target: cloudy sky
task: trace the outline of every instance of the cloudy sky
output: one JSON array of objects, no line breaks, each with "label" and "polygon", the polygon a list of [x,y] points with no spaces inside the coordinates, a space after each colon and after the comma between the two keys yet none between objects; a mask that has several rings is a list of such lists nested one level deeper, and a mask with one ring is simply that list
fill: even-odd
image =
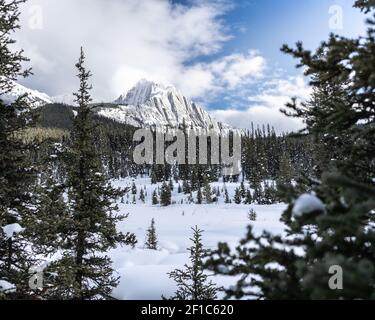
[{"label": "cloudy sky", "polygon": [[96,101],[111,101],[128,90],[139,80],[144,78],[174,85],[186,95],[200,102],[219,119],[237,127],[249,127],[252,120],[255,124],[270,123],[279,131],[290,131],[301,127],[298,120],[286,118],[278,111],[293,95],[305,100],[309,95],[310,89],[300,70],[295,70],[296,61],[278,51],[283,43],[292,44],[301,39],[307,48],[313,49],[332,32],[348,36],[355,36],[364,32],[363,16],[357,10],[352,8],[353,0],[237,0],[179,0],[30,0],[22,8],[21,22],[22,28],[17,34],[18,45],[23,48],[29,58],[35,75],[21,82],[25,86],[45,92],[51,96],[70,95],[77,87],[74,65],[78,57],[80,45],[84,47],[87,55],[87,64],[94,75],[92,82],[94,86],[93,95]]}]

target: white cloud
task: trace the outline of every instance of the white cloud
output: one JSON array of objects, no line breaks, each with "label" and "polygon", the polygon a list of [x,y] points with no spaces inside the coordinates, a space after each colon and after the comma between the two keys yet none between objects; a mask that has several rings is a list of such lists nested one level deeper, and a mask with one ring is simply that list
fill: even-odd
[{"label": "white cloud", "polygon": [[[87,56],[87,66],[93,71],[94,98],[113,99],[140,79],[145,77],[155,80],[174,84],[187,94],[197,97],[215,89],[214,74],[206,65],[187,63],[196,57],[216,53],[229,37],[221,18],[227,7],[220,2],[210,1],[198,2],[190,6],[176,5],[168,1],[152,0],[113,0],[109,1],[97,0],[29,0],[22,10],[22,29],[17,32],[18,43],[32,59],[31,64],[34,70],[35,75],[23,84],[48,92],[51,96],[74,91],[76,89],[75,70],[74,65],[78,57],[80,45],[84,46]],[[37,17],[32,14],[36,12],[41,13],[42,29],[34,28]],[[29,10],[37,5],[40,10]]]},{"label": "white cloud", "polygon": [[303,124],[300,119],[290,118],[281,113],[280,109],[284,108],[286,103],[289,102],[292,97],[296,97],[301,101],[308,99],[311,93],[311,89],[307,84],[302,76],[297,76],[286,79],[276,79],[267,82],[261,94],[249,97],[250,105],[244,110],[229,109],[225,110],[218,110],[213,112],[214,116],[219,120],[227,123],[239,128],[250,128],[252,122],[256,126],[261,126],[264,124],[269,124],[274,127],[278,133],[296,131],[303,128]]},{"label": "white cloud", "polygon": [[255,51],[249,51],[248,55],[238,54],[232,54],[210,64],[209,69],[215,74],[219,76],[224,84],[229,86],[230,89],[234,89],[240,85],[244,85],[250,81],[261,78],[263,75],[264,70],[266,66],[266,62],[264,58]]}]

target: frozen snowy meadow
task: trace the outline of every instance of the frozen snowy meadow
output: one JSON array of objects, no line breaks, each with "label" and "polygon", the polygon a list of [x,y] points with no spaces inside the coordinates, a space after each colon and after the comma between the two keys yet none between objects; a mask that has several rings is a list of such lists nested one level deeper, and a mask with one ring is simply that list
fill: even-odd
[{"label": "frozen snowy meadow", "polygon": [[[284,231],[284,225],[279,221],[282,213],[287,206],[283,204],[269,205],[249,205],[225,204],[222,195],[217,203],[196,205],[180,202],[188,197],[182,193],[178,194],[176,183],[172,195],[172,201],[177,203],[167,207],[152,206],[152,193],[159,186],[151,185],[150,178],[139,178],[134,181],[138,190],[136,198],[136,204],[133,204],[133,196],[130,192],[123,203],[119,203],[120,212],[129,214],[128,218],[118,225],[119,230],[126,232],[132,232],[136,234],[138,242],[135,248],[125,247],[119,247],[111,251],[110,255],[114,264],[114,268],[120,277],[120,283],[113,293],[114,297],[120,299],[144,299],[159,300],[161,296],[170,297],[176,290],[173,280],[169,279],[167,273],[177,268],[182,268],[184,264],[189,262],[187,248],[191,246],[190,239],[192,232],[191,227],[197,226],[204,231],[203,238],[204,247],[208,249],[217,247],[218,242],[227,242],[234,247],[245,234],[247,226],[252,223],[255,231],[260,233],[264,230],[280,234]],[[150,225],[152,218],[155,219],[159,250],[148,250],[144,248],[146,237],[146,231]],[[214,276],[212,280],[220,286],[228,287],[236,280],[232,278]],[[132,185],[133,179],[113,181],[114,186],[125,188]],[[225,183],[229,196],[233,199],[235,189],[240,183]],[[248,215],[252,207],[257,213],[257,221],[250,221]],[[145,204],[139,200],[139,191],[142,187],[146,191]],[[212,187],[223,188],[223,182],[211,183]]]}]

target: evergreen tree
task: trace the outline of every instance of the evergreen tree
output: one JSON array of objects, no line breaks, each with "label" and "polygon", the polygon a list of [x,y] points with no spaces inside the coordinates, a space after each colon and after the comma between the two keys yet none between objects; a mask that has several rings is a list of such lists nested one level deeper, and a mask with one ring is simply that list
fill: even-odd
[{"label": "evergreen tree", "polygon": [[276,191],[273,186],[268,183],[265,183],[264,191],[264,195],[262,204],[266,204],[271,205],[269,204],[274,204],[276,200]]},{"label": "evergreen tree", "polygon": [[213,194],[211,188],[210,184],[206,181],[205,181],[203,189],[203,193],[205,201],[207,204],[211,204],[213,202],[212,195]]},{"label": "evergreen tree", "polygon": [[151,184],[157,184],[158,181],[154,170],[151,170]]},{"label": "evergreen tree", "polygon": [[203,247],[202,242],[202,235],[203,231],[196,226],[193,230],[193,238],[190,239],[194,244],[188,249],[190,253],[190,265],[185,265],[185,270],[177,269],[169,273],[169,277],[175,281],[177,285],[177,290],[175,294],[171,299],[174,300],[215,300],[217,297],[217,293],[219,290],[213,282],[208,280],[208,276],[204,273],[203,264],[203,259],[207,252]]},{"label": "evergreen tree", "polygon": [[188,180],[184,180],[183,183],[183,191],[185,194],[189,194],[192,190],[191,188]]},{"label": "evergreen tree", "polygon": [[[283,46],[283,51],[299,59],[307,75],[311,77],[315,92],[326,99],[313,99],[307,104],[298,105],[294,99],[289,105],[288,115],[301,117],[306,124],[306,132],[317,137],[335,137],[344,142],[337,151],[346,155],[330,162],[321,173],[321,180],[307,177],[305,184],[299,184],[286,191],[285,197],[289,204],[281,219],[287,224],[287,238],[266,233],[256,236],[251,228],[234,253],[226,244],[220,244],[208,263],[209,268],[219,273],[242,277],[235,287],[226,291],[229,297],[257,297],[261,299],[373,299],[375,283],[375,232],[374,228],[375,184],[373,178],[375,173],[374,116],[375,66],[373,62],[375,44],[374,15],[375,4],[371,1],[359,0],[354,5],[371,14],[367,36],[357,39],[352,39],[331,35],[329,40],[323,43],[314,54],[304,49],[300,42],[295,50]],[[339,290],[332,290],[329,285],[332,279],[331,269],[334,265],[341,268],[344,286]],[[276,263],[280,266],[276,269],[266,267],[271,262]],[[307,186],[311,191],[303,193]],[[339,91],[332,90],[339,85]]]},{"label": "evergreen tree", "polygon": [[252,197],[250,189],[249,188],[246,192],[245,197],[245,204],[251,204],[253,200]]},{"label": "evergreen tree", "polygon": [[158,195],[156,189],[155,189],[152,196],[152,205],[156,205],[159,204]]},{"label": "evergreen tree", "polygon": [[28,240],[25,233],[20,231],[27,229],[26,218],[32,214],[33,197],[31,195],[35,178],[35,173],[27,155],[33,146],[22,141],[20,134],[33,124],[33,115],[25,95],[19,97],[12,103],[8,104],[1,100],[1,96],[10,92],[14,88],[14,83],[20,76],[24,77],[30,75],[30,70],[22,71],[22,63],[29,60],[23,56],[23,51],[14,50],[15,41],[11,36],[19,27],[19,5],[25,1],[10,1],[0,0],[0,116],[0,223],[0,280],[6,282],[13,290],[0,292],[0,298],[28,298],[31,294],[28,284],[29,276],[28,271],[35,262],[33,255],[27,250]]},{"label": "evergreen tree", "polygon": [[131,189],[132,195],[137,195],[137,191],[138,193],[137,188],[135,182],[132,183],[132,188]]},{"label": "evergreen tree", "polygon": [[241,188],[237,188],[235,189],[234,202],[237,204],[241,204],[242,202],[241,192]]},{"label": "evergreen tree", "polygon": [[279,187],[285,187],[290,186],[292,179],[292,168],[290,159],[287,154],[283,154],[280,161],[280,169],[277,180]]},{"label": "evergreen tree", "polygon": [[240,186],[241,196],[243,199],[245,197],[246,191],[244,184],[244,182],[242,181]]},{"label": "evergreen tree", "polygon": [[253,199],[253,200],[259,204],[263,204],[264,198],[263,193],[263,189],[261,185],[262,184],[256,184],[254,188]]},{"label": "evergreen tree", "polygon": [[230,200],[228,191],[226,187],[224,187],[225,202],[227,204],[231,203],[231,200]]},{"label": "evergreen tree", "polygon": [[147,231],[145,247],[147,249],[153,250],[157,250],[158,248],[157,234],[156,233],[155,222],[154,217],[151,222],[151,224]]},{"label": "evergreen tree", "polygon": [[141,189],[139,199],[140,200],[144,203],[145,201],[145,194],[144,189]]},{"label": "evergreen tree", "polygon": [[161,189],[160,200],[160,204],[163,206],[169,206],[171,203],[171,191],[169,186],[165,181],[162,185]]},{"label": "evergreen tree", "polygon": [[78,92],[74,94],[79,107],[74,121],[72,145],[66,155],[69,170],[67,179],[69,218],[58,221],[60,230],[62,230],[58,245],[63,254],[61,259],[51,264],[48,271],[55,275],[48,293],[49,297],[64,299],[77,299],[82,300],[102,298],[107,298],[118,283],[118,278],[113,276],[113,271],[110,258],[104,254],[119,244],[134,245],[136,241],[134,235],[129,233],[125,235],[116,231],[116,223],[123,220],[126,216],[113,214],[118,210],[115,201],[123,195],[124,191],[112,187],[103,173],[101,165],[93,143],[93,135],[92,112],[89,105],[91,100],[89,92],[91,87],[88,83],[91,73],[84,68],[85,55],[81,48],[81,53],[77,66],[80,85]]},{"label": "evergreen tree", "polygon": [[255,210],[254,209],[250,209],[249,214],[248,212],[248,217],[250,221],[256,221],[257,217],[257,214]]},{"label": "evergreen tree", "polygon": [[200,204],[202,204],[203,197],[202,192],[201,186],[200,188],[199,186],[197,193],[197,202],[195,203]]}]

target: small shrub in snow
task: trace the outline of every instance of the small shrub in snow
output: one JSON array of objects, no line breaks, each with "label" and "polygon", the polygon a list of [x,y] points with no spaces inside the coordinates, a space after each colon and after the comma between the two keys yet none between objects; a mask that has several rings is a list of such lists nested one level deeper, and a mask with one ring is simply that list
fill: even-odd
[{"label": "small shrub in snow", "polygon": [[254,209],[250,209],[249,214],[248,212],[248,217],[250,221],[256,221],[257,219],[257,214],[255,210]]}]

